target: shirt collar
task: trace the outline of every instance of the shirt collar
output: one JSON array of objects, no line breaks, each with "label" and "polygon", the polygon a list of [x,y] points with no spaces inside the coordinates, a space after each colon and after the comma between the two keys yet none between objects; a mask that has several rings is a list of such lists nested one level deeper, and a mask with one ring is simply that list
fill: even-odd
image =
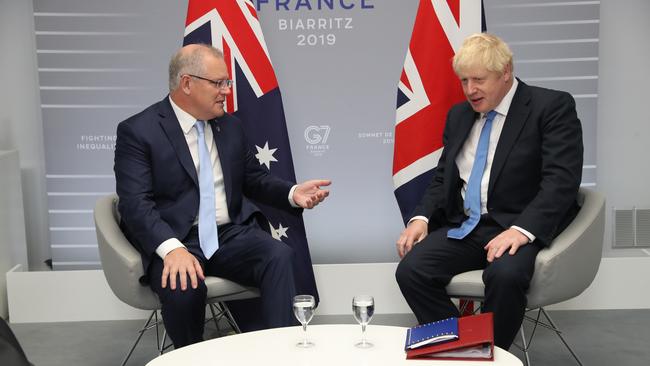
[{"label": "shirt collar", "polygon": [[513,75],[513,83],[511,87],[507,93],[501,101],[494,110],[500,115],[507,116],[507,114],[511,104],[518,85],[518,81]]},{"label": "shirt collar", "polygon": [[196,124],[197,119],[182,109],[172,100],[171,96],[169,96],[169,100],[171,104],[172,108],[183,131],[185,135],[189,134],[192,128]]}]

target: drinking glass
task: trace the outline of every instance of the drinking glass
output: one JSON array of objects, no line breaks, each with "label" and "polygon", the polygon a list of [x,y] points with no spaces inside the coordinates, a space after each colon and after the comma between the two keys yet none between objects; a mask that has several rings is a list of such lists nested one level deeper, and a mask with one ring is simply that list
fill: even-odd
[{"label": "drinking glass", "polygon": [[301,324],[304,332],[304,339],[297,344],[298,347],[306,348],[313,347],[314,343],[307,339],[307,325],[311,320],[314,314],[315,300],[312,295],[298,295],[293,298],[293,310],[294,314],[297,319]]},{"label": "drinking glass", "polygon": [[353,297],[352,304],[353,313],[354,317],[359,324],[361,324],[362,330],[362,340],[354,345],[359,348],[368,348],[373,347],[373,344],[367,341],[365,336],[366,326],[370,322],[372,317],[374,313],[374,300],[373,296],[363,295]]}]

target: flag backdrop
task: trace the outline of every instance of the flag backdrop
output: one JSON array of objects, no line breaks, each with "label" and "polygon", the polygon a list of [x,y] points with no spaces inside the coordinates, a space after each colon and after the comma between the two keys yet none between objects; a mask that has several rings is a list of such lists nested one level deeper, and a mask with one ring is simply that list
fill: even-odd
[{"label": "flag backdrop", "polygon": [[442,151],[442,136],[447,112],[452,105],[465,99],[460,84],[451,66],[451,59],[466,37],[486,29],[481,0],[420,0],[409,46],[398,86],[393,171],[394,192],[403,218],[406,222],[431,180],[436,165]]},{"label": "flag backdrop", "polygon": [[[281,96],[276,78],[253,3],[245,0],[190,0],[187,13],[184,44],[201,43],[210,44],[223,51],[230,77],[234,80],[232,94],[226,101],[226,111],[235,115],[241,120],[252,148],[260,164],[264,166],[273,174],[290,181],[295,181],[295,175]],[[293,248],[296,254],[296,284],[298,293],[314,295],[318,303],[318,296],[302,216],[255,202],[269,220],[269,230],[274,238],[284,242]],[[247,310],[241,311],[231,306],[235,315],[250,312]],[[246,324],[239,324],[246,329]]]}]

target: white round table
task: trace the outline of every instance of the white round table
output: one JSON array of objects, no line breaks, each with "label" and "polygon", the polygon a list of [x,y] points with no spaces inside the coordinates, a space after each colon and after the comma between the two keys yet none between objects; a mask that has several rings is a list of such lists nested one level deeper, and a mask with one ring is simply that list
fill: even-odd
[{"label": "white round table", "polygon": [[[367,340],[373,343],[374,347],[367,349],[359,349],[353,346],[361,338],[361,327],[357,325],[318,325],[308,326],[307,331],[308,338],[315,343],[314,347],[305,349],[296,347],[296,343],[302,339],[303,332],[301,327],[278,328],[227,336],[201,342],[166,353],[149,362],[146,366],[211,365],[224,365],[253,366],[266,365],[329,366],[350,365],[354,366],[387,365],[393,366],[402,365],[424,365],[423,360],[407,360],[403,349],[406,331],[404,327],[371,325],[367,326]],[[495,354],[494,362],[478,361],[428,361],[427,364],[460,366],[461,365],[488,366],[492,365],[507,366],[521,366],[522,362],[517,357],[498,347],[494,347]]]}]

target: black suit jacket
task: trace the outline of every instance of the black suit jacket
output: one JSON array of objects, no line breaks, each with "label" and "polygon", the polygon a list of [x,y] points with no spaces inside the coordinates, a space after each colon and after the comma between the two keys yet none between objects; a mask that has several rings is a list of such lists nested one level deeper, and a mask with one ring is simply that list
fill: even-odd
[{"label": "black suit jacket", "polygon": [[[490,173],[487,202],[488,212],[504,229],[514,225],[524,228],[537,237],[536,242],[547,246],[557,234],[567,226],[577,212],[576,196],[580,185],[583,161],[583,149],[581,125],[576,113],[574,100],[569,93],[531,86],[519,81],[498,142]],[[444,148],[433,178],[413,216],[421,215],[429,218],[429,229],[433,230],[442,226],[459,224],[464,220],[463,201],[461,194],[462,183],[455,160],[464,143],[477,116],[467,101],[452,107],[448,114],[443,137]]]},{"label": "black suit jacket", "polygon": [[[118,208],[121,215],[121,227],[129,239],[141,252],[145,273],[157,247],[164,241],[171,238],[184,240],[193,224],[199,208],[199,194],[198,177],[182,130],[167,96],[161,101],[118,124],[114,166],[117,193],[120,198]],[[272,206],[289,209],[288,194],[293,184],[271,175],[259,163],[250,150],[239,120],[231,115],[226,114],[220,118],[209,121],[218,151],[220,162],[222,167],[229,214],[233,223],[242,224],[255,214],[261,214],[258,209],[247,197]]]}]

